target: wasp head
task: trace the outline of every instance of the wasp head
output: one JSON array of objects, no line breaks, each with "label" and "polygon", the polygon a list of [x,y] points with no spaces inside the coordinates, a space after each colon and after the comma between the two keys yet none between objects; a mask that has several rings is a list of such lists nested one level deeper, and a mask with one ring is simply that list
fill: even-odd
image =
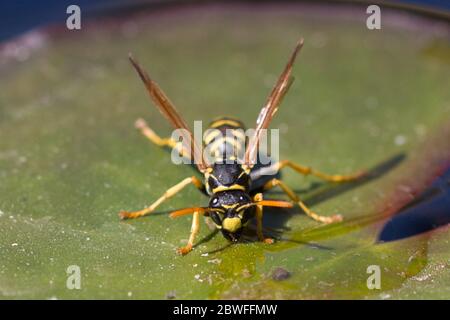
[{"label": "wasp head", "polygon": [[221,231],[225,238],[231,241],[238,241],[242,233],[243,228],[254,215],[255,208],[249,195],[243,191],[239,190],[232,190],[230,191],[224,191],[214,194],[209,203],[210,217],[216,225]]}]

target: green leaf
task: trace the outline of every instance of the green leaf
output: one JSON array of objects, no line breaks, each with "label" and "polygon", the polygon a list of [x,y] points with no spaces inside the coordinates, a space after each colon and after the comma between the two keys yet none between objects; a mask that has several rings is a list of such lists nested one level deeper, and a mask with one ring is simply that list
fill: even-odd
[{"label": "green leaf", "polygon": [[[449,160],[450,69],[448,39],[440,38],[426,21],[420,31],[399,28],[386,16],[381,31],[369,31],[360,19],[324,19],[320,10],[307,13],[282,7],[274,12],[264,9],[236,11],[230,8],[204,9],[193,11],[152,13],[84,24],[81,31],[37,32],[27,36],[40,48],[23,47],[27,55],[1,55],[0,100],[0,297],[7,299],[36,298],[178,298],[328,299],[333,298],[383,299],[388,298],[449,298],[449,229],[445,226],[433,232],[379,244],[376,238],[389,218],[423,191]],[[265,99],[299,37],[306,39],[293,73],[296,79],[271,126],[280,129],[280,157],[330,173],[349,173],[363,169],[371,170],[370,178],[349,185],[333,185],[286,170],[282,178],[317,212],[324,215],[342,213],[344,223],[323,226],[303,215],[300,210],[268,210],[264,218],[265,231],[279,240],[271,246],[254,241],[254,228],[249,229],[245,242],[230,246],[223,237],[203,224],[196,248],[187,257],[176,256],[175,249],[187,243],[191,218],[168,219],[167,212],[174,209],[207,204],[206,198],[190,187],[162,206],[160,211],[146,218],[121,222],[117,215],[120,210],[139,210],[158,198],[166,189],[194,173],[191,167],[171,164],[169,152],[151,144],[132,127],[136,118],[143,117],[160,136],[170,135],[170,127],[150,102],[144,88],[126,58],[130,50],[166,92],[190,124],[195,120],[208,121],[222,115],[237,117],[251,127]],[[74,264],[81,268],[81,290],[67,289],[67,268]],[[381,289],[367,289],[368,266],[381,266]],[[287,279],[273,280],[273,273],[278,267]],[[274,191],[266,197],[286,199],[281,193]]]}]

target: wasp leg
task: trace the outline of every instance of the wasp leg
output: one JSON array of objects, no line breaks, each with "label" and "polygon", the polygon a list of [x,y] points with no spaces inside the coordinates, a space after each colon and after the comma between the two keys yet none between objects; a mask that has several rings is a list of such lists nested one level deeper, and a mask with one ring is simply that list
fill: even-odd
[{"label": "wasp leg", "polygon": [[295,193],[294,191],[281,181],[275,178],[265,184],[263,188],[265,192],[266,191],[271,189],[276,186],[279,186],[288,196],[292,201],[296,202],[299,206],[308,216],[317,221],[324,223],[330,223],[342,221],[342,215],[334,215],[329,217],[320,215],[310,210],[300,199]]},{"label": "wasp leg", "polygon": [[168,147],[174,149],[178,151],[180,155],[188,159],[191,159],[188,152],[179,144],[176,143],[176,141],[170,138],[162,138],[154,132],[142,118],[138,118],[135,123],[135,127],[141,131],[141,133],[153,143],[160,147]]},{"label": "wasp leg", "polygon": [[193,218],[192,223],[190,236],[187,245],[183,247],[177,249],[177,252],[182,255],[185,255],[192,251],[193,245],[195,238],[199,231],[200,227],[200,213],[198,212],[194,212],[193,214]]},{"label": "wasp leg", "polygon": [[202,192],[205,188],[204,184],[200,180],[194,176],[192,176],[183,180],[177,184],[170,188],[157,200],[153,204],[146,208],[141,210],[132,212],[122,211],[119,213],[120,219],[128,219],[137,218],[149,214],[155,210],[160,204],[172,197],[183,189],[183,188],[192,183]]},{"label": "wasp leg", "polygon": [[349,175],[329,175],[315,170],[310,167],[303,166],[292,162],[288,160],[284,160],[277,163],[276,166],[277,171],[282,169],[286,167],[290,167],[297,172],[304,175],[313,175],[322,179],[326,181],[333,182],[346,182],[355,180],[365,175],[365,172],[359,172],[355,174]]},{"label": "wasp leg", "polygon": [[[256,215],[257,229],[257,233],[258,239],[262,242],[269,244],[271,244],[275,241],[271,238],[265,238],[263,232],[262,224],[263,212],[263,206],[261,205],[257,205],[256,208]],[[262,201],[263,199],[263,195],[262,193],[258,193],[254,196],[253,201],[255,202]]]}]

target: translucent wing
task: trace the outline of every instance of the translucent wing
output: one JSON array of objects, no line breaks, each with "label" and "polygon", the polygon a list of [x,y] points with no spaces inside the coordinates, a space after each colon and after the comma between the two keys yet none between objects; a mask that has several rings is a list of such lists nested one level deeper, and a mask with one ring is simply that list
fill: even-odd
[{"label": "translucent wing", "polygon": [[264,129],[267,129],[279,106],[283,98],[287,92],[294,79],[291,76],[291,70],[297,55],[303,45],[303,38],[297,44],[285,68],[279,78],[276,84],[272,90],[267,100],[265,105],[260,112],[257,119],[255,131],[253,137],[250,138],[248,146],[246,150],[244,162],[246,166],[252,167],[256,162],[260,137]]},{"label": "translucent wing", "polygon": [[144,83],[149,94],[152,100],[158,108],[161,113],[162,113],[175,129],[185,129],[181,130],[183,141],[186,145],[184,147],[191,151],[191,159],[193,157],[195,163],[200,171],[204,172],[208,166],[205,162],[203,157],[202,150],[199,145],[195,140],[191,131],[172,103],[158,85],[147,74],[130,54],[129,59]]}]

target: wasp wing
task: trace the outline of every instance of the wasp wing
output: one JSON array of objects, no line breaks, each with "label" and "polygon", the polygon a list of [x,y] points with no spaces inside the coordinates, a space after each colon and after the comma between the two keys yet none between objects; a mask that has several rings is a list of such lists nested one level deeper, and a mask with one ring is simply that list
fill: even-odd
[{"label": "wasp wing", "polygon": [[162,113],[175,129],[181,129],[182,137],[186,147],[190,150],[191,159],[193,158],[195,163],[200,171],[204,172],[208,167],[203,157],[202,150],[199,145],[195,140],[191,131],[184,120],[177,111],[175,107],[162,90],[157,83],[153,81],[130,54],[129,59],[144,83],[147,90],[152,100],[158,108],[161,113]]},{"label": "wasp wing", "polygon": [[268,98],[265,105],[261,110],[258,116],[255,129],[254,134],[250,139],[246,151],[244,161],[245,165],[251,167],[256,164],[259,141],[262,133],[264,129],[267,129],[279,106],[283,98],[287,92],[294,79],[291,75],[291,71],[297,55],[303,45],[303,38],[297,44],[288,62]]}]

